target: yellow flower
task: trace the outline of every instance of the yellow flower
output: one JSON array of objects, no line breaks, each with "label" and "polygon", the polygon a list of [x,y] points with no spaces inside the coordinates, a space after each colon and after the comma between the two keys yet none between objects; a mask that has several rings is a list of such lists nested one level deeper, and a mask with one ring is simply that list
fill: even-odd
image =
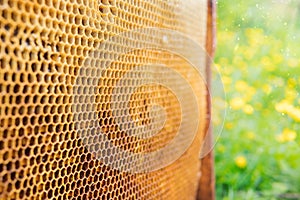
[{"label": "yellow flower", "polygon": [[264,56],[260,61],[260,62],[263,66],[263,67],[269,71],[272,71],[276,69],[276,65],[275,65],[272,63],[270,58],[266,56]]},{"label": "yellow flower", "polygon": [[291,78],[289,78],[287,82],[288,83],[288,87],[291,88],[295,88],[296,84],[297,86],[297,81],[295,79]]},{"label": "yellow flower", "polygon": [[238,97],[234,97],[236,98],[231,99],[230,103],[229,101],[230,106],[233,110],[237,110],[242,108],[245,104],[245,102],[242,98]]},{"label": "yellow flower", "polygon": [[272,55],[272,59],[274,63],[275,62],[277,64],[282,62],[283,60],[283,58],[282,54],[280,54],[276,53]]},{"label": "yellow flower", "polygon": [[300,123],[300,109],[296,107],[292,106],[294,105],[289,104],[287,100],[285,100],[275,105],[275,109],[279,112],[287,114],[287,115],[296,121],[299,121]]},{"label": "yellow flower", "polygon": [[233,128],[233,123],[228,122],[226,124],[225,122],[225,127],[228,131],[229,130]]},{"label": "yellow flower", "polygon": [[287,88],[285,92],[286,100],[290,101],[291,102],[295,100],[298,95],[296,91],[293,89],[291,89]]},{"label": "yellow flower", "polygon": [[263,67],[269,71],[272,71],[276,69],[276,65],[272,63],[270,58],[265,56],[261,59],[261,65],[262,63]]},{"label": "yellow flower", "polygon": [[266,56],[262,57],[261,62],[261,63],[263,66],[267,66],[272,65],[271,59],[269,57]]},{"label": "yellow flower", "polygon": [[253,47],[249,47],[251,48],[256,47],[261,45],[265,39],[265,37],[264,33],[262,29],[254,28],[248,28],[250,29],[246,29],[245,33],[248,40],[248,43]]},{"label": "yellow flower", "polygon": [[228,65],[229,61],[228,58],[223,57],[219,59],[220,66],[221,65]]},{"label": "yellow flower", "polygon": [[221,37],[219,37],[220,43],[225,42],[232,41],[234,39],[235,33],[236,32],[226,31],[220,31],[219,34]]},{"label": "yellow flower", "polygon": [[250,86],[249,86],[245,92],[244,90],[245,94],[245,98],[248,102],[249,101],[252,99],[256,92],[256,89],[254,87]]},{"label": "yellow flower", "polygon": [[247,104],[243,107],[243,111],[247,114],[252,114],[254,111],[253,107],[251,105]]},{"label": "yellow flower", "polygon": [[222,70],[220,69],[222,68],[220,64],[214,64],[214,65],[218,70]]},{"label": "yellow flower", "polygon": [[294,131],[289,129],[285,129],[283,133],[284,136],[286,141],[294,141],[296,139],[297,135],[298,134]]},{"label": "yellow flower", "polygon": [[296,121],[300,122],[300,109],[294,107],[291,109],[287,110],[287,112],[286,112],[288,116],[289,116]]},{"label": "yellow flower", "polygon": [[297,137],[297,133],[294,131],[287,128],[285,128],[281,134],[276,136],[276,140],[279,142],[284,143],[282,142],[287,142],[294,141],[296,138]]},{"label": "yellow flower", "polygon": [[255,138],[255,134],[252,132],[248,132],[246,135],[247,139],[252,140],[256,139]]},{"label": "yellow flower", "polygon": [[266,94],[270,94],[272,90],[272,87],[270,85],[266,84],[264,85],[263,85],[262,89]]},{"label": "yellow flower", "polygon": [[275,107],[276,110],[281,113],[286,113],[287,111],[288,110],[292,108],[292,104],[291,106],[287,101],[283,101],[281,102],[276,104]]},{"label": "yellow flower", "polygon": [[235,163],[237,166],[238,167],[243,169],[244,168],[247,166],[247,159],[243,156],[237,156],[235,159]]},{"label": "yellow flower", "polygon": [[256,52],[255,48],[248,48],[244,50],[243,53],[245,57],[247,60],[251,60],[254,56]]},{"label": "yellow flower", "polygon": [[236,90],[241,92],[242,91],[246,91],[248,88],[248,84],[244,81],[240,80],[236,82],[235,85]]},{"label": "yellow flower", "polygon": [[217,150],[218,152],[223,153],[224,153],[226,149],[224,145],[218,145]]},{"label": "yellow flower", "polygon": [[244,63],[244,58],[238,55],[236,57],[235,55],[232,61],[234,66],[235,66],[242,70],[246,70],[248,66],[248,65],[245,61]]},{"label": "yellow flower", "polygon": [[222,76],[222,83],[225,85],[229,85],[232,81],[230,77],[226,76]]},{"label": "yellow flower", "polygon": [[266,70],[271,72],[275,70],[276,69],[276,65],[267,65],[269,66],[265,66]]}]

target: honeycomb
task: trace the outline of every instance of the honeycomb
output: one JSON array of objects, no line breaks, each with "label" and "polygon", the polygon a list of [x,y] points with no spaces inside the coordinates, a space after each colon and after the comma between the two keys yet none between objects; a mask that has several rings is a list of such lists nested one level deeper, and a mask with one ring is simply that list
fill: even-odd
[{"label": "honeycomb", "polygon": [[[206,108],[206,89],[205,82],[187,60],[171,52],[157,49],[137,49],[130,52],[126,52],[116,59],[111,56],[113,52],[107,50],[112,49],[103,45],[101,63],[111,63],[108,67],[99,72],[96,67],[88,71],[83,71],[85,62],[92,52],[98,49],[102,44],[113,45],[108,40],[125,32],[149,27],[160,28],[177,31],[192,39],[200,46],[205,46],[206,34],[207,1],[201,0],[88,0],[0,0],[0,139],[0,199],[195,199],[200,175],[200,161],[199,156],[205,130]],[[132,119],[134,125],[156,128],[161,125],[162,118],[153,121],[153,115],[159,116],[158,112],[149,112],[154,105],[159,105],[164,108],[166,118],[162,128],[154,136],[147,134],[145,138],[138,137],[139,131],[131,126],[123,127],[115,118],[111,102],[116,86],[125,75],[132,71],[145,73],[151,78],[156,76],[157,72],[148,63],[165,65],[179,73],[191,86],[197,99],[199,115],[193,117],[200,121],[195,138],[189,147],[179,159],[159,169],[150,170],[151,163],[158,163],[168,158],[162,156],[156,160],[150,160],[143,172],[135,173],[117,169],[104,163],[92,149],[98,152],[114,153],[107,144],[97,139],[97,134],[92,131],[95,124],[113,145],[124,151],[138,155],[157,151],[165,147],[176,137],[182,117],[182,110],[177,96],[165,86],[151,83],[135,88],[130,98],[120,97],[120,101],[127,100],[128,112],[125,117]],[[92,103],[74,104],[74,95],[81,91],[81,97],[85,98],[85,88],[75,83],[86,80],[94,82],[94,115],[88,110]],[[124,87],[129,87],[143,81],[145,77],[132,76]],[[175,87],[180,88],[178,80],[171,75],[165,74],[167,81]],[[163,36],[155,32],[151,34],[154,42],[159,41]],[[181,142],[170,153],[175,153],[185,141]],[[174,48],[185,48],[174,42]],[[93,135],[92,142],[85,135]],[[123,112],[118,106],[116,113]],[[130,45],[124,42],[123,46]]]}]

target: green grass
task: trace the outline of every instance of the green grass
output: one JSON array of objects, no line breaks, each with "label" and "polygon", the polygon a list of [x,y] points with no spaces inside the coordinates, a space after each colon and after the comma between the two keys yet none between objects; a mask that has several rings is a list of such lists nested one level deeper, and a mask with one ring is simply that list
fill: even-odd
[{"label": "green grass", "polygon": [[[227,114],[222,135],[215,148],[216,156],[216,165],[217,199],[300,199],[300,99],[299,95],[300,89],[300,1],[285,1],[275,0],[263,1],[255,0],[243,1],[219,0],[217,7],[218,18],[217,23],[218,30],[217,37],[218,42],[215,62],[221,73],[227,97]],[[247,160],[244,168],[236,159],[239,155]]]}]

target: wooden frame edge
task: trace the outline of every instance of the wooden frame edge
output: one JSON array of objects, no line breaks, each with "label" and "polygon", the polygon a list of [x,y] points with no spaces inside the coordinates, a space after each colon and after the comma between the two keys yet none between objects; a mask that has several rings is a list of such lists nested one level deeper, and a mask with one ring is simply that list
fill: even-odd
[{"label": "wooden frame edge", "polygon": [[[201,176],[199,182],[197,194],[197,200],[215,200],[215,184],[214,161],[214,151],[210,151],[205,157],[201,159],[201,165],[200,169]],[[208,0],[207,19],[206,44],[206,51],[209,57],[206,61],[206,66],[207,88],[210,89],[211,87],[211,71],[210,69],[216,46],[216,0]],[[208,143],[212,146],[212,129],[210,125],[211,107],[211,100],[209,95],[207,95],[207,119],[206,126]]]}]

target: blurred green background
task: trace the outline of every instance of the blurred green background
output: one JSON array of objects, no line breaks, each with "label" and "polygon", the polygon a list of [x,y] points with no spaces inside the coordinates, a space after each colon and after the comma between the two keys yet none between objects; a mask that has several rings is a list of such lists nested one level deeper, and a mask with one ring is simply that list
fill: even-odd
[{"label": "blurred green background", "polygon": [[215,63],[221,74],[226,94],[227,113],[222,134],[215,148],[215,157],[217,199],[300,199],[300,99],[299,95],[300,73],[300,0],[270,0],[262,1],[256,0],[242,1],[220,0],[217,3],[217,44],[218,42]]}]

